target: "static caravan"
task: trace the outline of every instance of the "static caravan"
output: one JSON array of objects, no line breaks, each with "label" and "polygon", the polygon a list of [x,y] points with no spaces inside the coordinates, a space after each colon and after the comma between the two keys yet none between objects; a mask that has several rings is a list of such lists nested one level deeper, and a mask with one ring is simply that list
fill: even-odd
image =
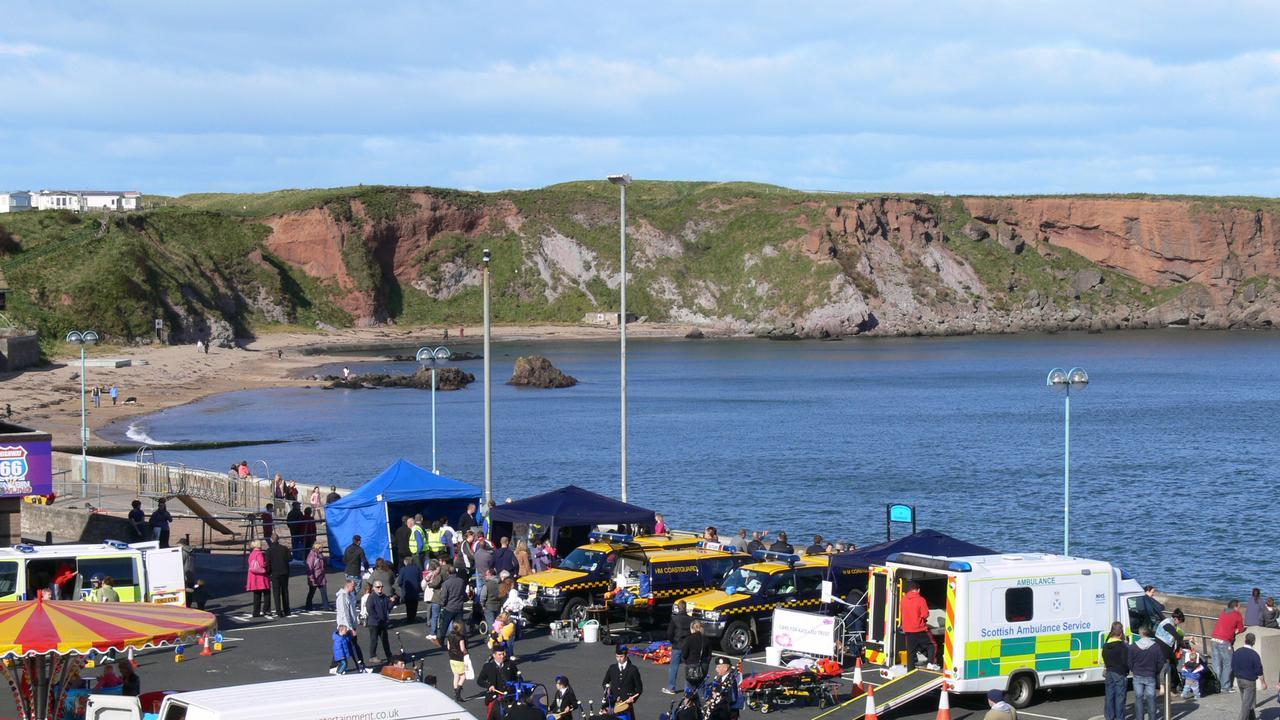
[{"label": "static caravan", "polygon": [[1128,621],[1127,599],[1142,592],[1138,583],[1108,562],[1044,554],[939,557],[897,553],[872,569],[867,600],[870,618],[867,640],[867,658],[876,664],[893,665],[903,662],[906,646],[899,618],[901,600],[911,582],[918,582],[930,609],[929,624],[938,652],[929,660],[950,673],[955,692],[970,693],[1004,690],[1010,703],[1020,708],[1030,703],[1037,688],[1102,682],[1105,677],[1099,649],[1112,621]]}]

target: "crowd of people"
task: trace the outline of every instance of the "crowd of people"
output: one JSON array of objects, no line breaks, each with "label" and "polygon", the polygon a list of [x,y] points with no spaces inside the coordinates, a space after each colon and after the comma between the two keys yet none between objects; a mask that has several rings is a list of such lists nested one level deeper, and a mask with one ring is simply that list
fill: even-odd
[{"label": "crowd of people", "polygon": [[[1258,636],[1248,628],[1276,628],[1280,615],[1273,598],[1262,599],[1260,589],[1256,587],[1242,610],[1239,600],[1230,600],[1217,618],[1206,648],[1185,633],[1186,616],[1179,607],[1167,613],[1163,604],[1156,599],[1157,589],[1148,584],[1131,620],[1137,631],[1138,639],[1129,643],[1129,633],[1122,622],[1113,623],[1101,649],[1105,673],[1104,716],[1106,720],[1126,720],[1127,682],[1131,677],[1135,701],[1135,720],[1157,717],[1156,700],[1161,692],[1178,693],[1183,699],[1199,699],[1214,686],[1223,693],[1239,693],[1241,702],[1240,720],[1254,720],[1257,687],[1267,688],[1260,657],[1255,648]],[[1236,640],[1243,635],[1243,646],[1235,648]],[[1207,667],[1204,661],[1206,650],[1210,659]]]}]

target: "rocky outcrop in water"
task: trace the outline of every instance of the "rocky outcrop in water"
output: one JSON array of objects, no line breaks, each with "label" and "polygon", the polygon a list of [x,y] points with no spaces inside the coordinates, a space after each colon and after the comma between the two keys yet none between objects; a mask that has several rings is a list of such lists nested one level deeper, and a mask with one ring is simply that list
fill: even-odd
[{"label": "rocky outcrop in water", "polygon": [[[383,387],[398,388],[410,388],[431,390],[432,384],[430,368],[424,368],[410,375],[395,375],[376,373],[353,375],[344,380],[341,376],[328,376],[322,379],[329,383],[325,389],[371,389]],[[453,367],[436,368],[436,389],[443,391],[460,390],[476,380],[474,375]]]},{"label": "rocky outcrop in water", "polygon": [[534,356],[520,357],[515,361],[513,373],[507,384],[548,389],[570,387],[576,385],[578,381],[553,366],[547,358],[535,355]]}]

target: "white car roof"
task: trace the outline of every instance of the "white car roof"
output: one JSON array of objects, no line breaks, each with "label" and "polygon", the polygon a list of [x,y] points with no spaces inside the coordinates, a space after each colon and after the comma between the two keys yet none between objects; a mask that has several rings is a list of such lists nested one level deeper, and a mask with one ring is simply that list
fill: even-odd
[{"label": "white car roof", "polygon": [[172,696],[174,701],[214,712],[220,720],[257,720],[264,717],[279,720],[313,720],[320,717],[395,717],[405,719],[432,717],[462,720],[476,720],[471,714],[440,691],[422,683],[399,681],[376,674],[349,674],[244,685],[180,693]]}]

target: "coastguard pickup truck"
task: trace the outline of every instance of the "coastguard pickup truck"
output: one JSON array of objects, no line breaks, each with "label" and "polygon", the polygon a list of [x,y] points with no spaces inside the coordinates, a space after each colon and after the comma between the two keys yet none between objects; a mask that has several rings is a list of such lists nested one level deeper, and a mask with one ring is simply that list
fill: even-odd
[{"label": "coastguard pickup truck", "polygon": [[520,578],[516,589],[525,603],[524,617],[531,621],[566,619],[576,622],[586,619],[582,610],[589,605],[593,592],[602,595],[611,585],[616,564],[620,556],[643,558],[647,552],[692,547],[698,543],[700,538],[696,533],[673,532],[662,535],[634,536],[615,533],[593,532],[588,536],[593,542],[576,548],[563,558],[557,567]]},{"label": "coastguard pickup truck", "polygon": [[[712,590],[684,598],[691,617],[701,621],[706,636],[718,639],[721,649],[727,653],[742,656],[768,636],[774,608],[817,610],[821,602],[823,581],[827,579],[829,554],[805,556],[757,550],[752,556],[758,561],[743,565],[729,573],[718,590]],[[843,593],[840,581],[843,575],[837,577],[835,592]]]},{"label": "coastguard pickup truck", "polygon": [[670,550],[651,551],[643,554],[623,554],[615,565],[614,584],[610,599],[616,604],[624,604],[630,614],[641,616],[651,621],[659,621],[669,614],[675,601],[719,587],[727,575],[735,569],[751,560],[751,556],[730,545],[701,541],[695,547]]}]

